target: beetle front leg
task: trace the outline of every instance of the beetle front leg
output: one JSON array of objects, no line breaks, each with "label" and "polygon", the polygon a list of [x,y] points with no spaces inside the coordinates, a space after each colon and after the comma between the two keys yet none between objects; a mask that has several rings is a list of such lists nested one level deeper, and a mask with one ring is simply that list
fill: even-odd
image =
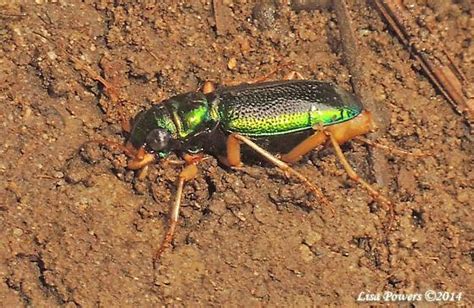
[{"label": "beetle front leg", "polygon": [[[147,152],[146,151],[142,146],[135,154],[133,158],[128,162],[127,167],[128,169],[133,170],[138,170],[138,178],[139,180],[143,180],[146,176],[148,172],[148,166],[155,161],[155,155]],[[133,148],[130,143],[127,143],[126,147]]]},{"label": "beetle front leg", "polygon": [[219,159],[223,164],[229,167],[233,168],[237,168],[242,167],[243,163],[241,161],[241,147],[240,145],[241,141],[240,140],[236,138],[236,134],[232,134],[228,136],[226,143],[226,156],[220,156]]},{"label": "beetle front leg", "polygon": [[182,200],[183,190],[185,183],[195,178],[198,172],[197,163],[193,163],[188,165],[180,172],[178,180],[177,189],[175,200],[171,209],[169,219],[169,223],[168,230],[164,238],[160,247],[157,251],[154,258],[154,266],[164,251],[171,245],[176,228],[178,220],[181,203]]}]

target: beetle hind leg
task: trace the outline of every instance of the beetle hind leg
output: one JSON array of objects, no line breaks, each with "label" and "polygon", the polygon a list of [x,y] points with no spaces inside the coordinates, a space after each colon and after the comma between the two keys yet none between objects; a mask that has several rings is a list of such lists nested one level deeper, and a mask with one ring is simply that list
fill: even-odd
[{"label": "beetle hind leg", "polygon": [[282,78],[285,80],[303,80],[305,79],[303,75],[300,73],[296,71],[290,71],[290,72]]},{"label": "beetle hind leg", "polygon": [[[373,197],[376,200],[380,203],[389,207],[387,209],[390,214],[390,218],[388,226],[390,227],[392,223],[394,215],[394,204],[364,180],[355,172],[347,161],[339,145],[341,143],[348,139],[344,132],[342,125],[348,125],[346,124],[338,125],[334,125],[331,130],[323,127],[314,127],[315,133],[304,140],[285,155],[282,155],[282,160],[291,163],[298,161],[306,154],[317,147],[324,144],[329,140],[335,150],[337,156],[350,178],[365,188]],[[358,136],[354,138],[363,138]],[[348,130],[353,132],[353,129]]]},{"label": "beetle hind leg", "polygon": [[356,141],[360,143],[364,143],[371,146],[379,148],[388,152],[395,155],[402,156],[424,157],[433,155],[433,153],[427,152],[412,152],[393,147],[393,146],[381,144],[360,136],[359,136],[352,138]]},{"label": "beetle hind leg", "polygon": [[388,226],[390,230],[394,216],[394,205],[389,199],[384,196],[358,175],[353,169],[348,162],[343,153],[336,138],[333,133],[325,129],[324,132],[328,137],[335,151],[335,153],[343,167],[346,172],[350,178],[359,184],[367,190],[372,196],[376,200],[380,203],[388,206],[387,210],[390,214]]}]

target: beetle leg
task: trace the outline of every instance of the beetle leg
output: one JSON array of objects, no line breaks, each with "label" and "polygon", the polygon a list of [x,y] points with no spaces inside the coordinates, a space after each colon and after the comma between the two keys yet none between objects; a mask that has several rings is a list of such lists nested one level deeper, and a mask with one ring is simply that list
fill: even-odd
[{"label": "beetle leg", "polygon": [[325,134],[328,136],[337,156],[348,175],[351,179],[358,183],[366,189],[373,197],[373,198],[377,200],[383,204],[388,205],[388,210],[390,214],[389,228],[390,228],[394,215],[393,204],[390,200],[385,197],[369,184],[358,175],[353,169],[348,162],[343,153],[336,138],[330,130],[324,130]]},{"label": "beetle leg", "polygon": [[283,77],[284,80],[303,80],[305,79],[303,75],[300,73],[296,71],[292,71]]},{"label": "beetle leg", "polygon": [[[284,63],[280,65],[275,69],[269,73],[263,76],[255,78],[245,83],[251,83],[249,84],[264,82],[268,80],[273,76],[279,72],[282,68],[287,67],[291,64],[293,64],[292,60],[291,62]],[[296,71],[291,71],[283,77],[283,80],[301,80],[305,79],[303,75],[300,73]]]},{"label": "beetle leg", "polygon": [[419,157],[423,157],[432,155],[432,153],[426,152],[418,152],[416,153],[403,150],[399,149],[386,145],[378,143],[363,137],[359,136],[355,137],[354,136],[354,140],[359,142],[367,144],[371,146],[380,148],[389,152],[392,154],[399,155],[412,156]]},{"label": "beetle leg", "polygon": [[[284,175],[290,174],[294,176],[304,183],[321,201],[325,205],[329,205],[329,202],[323,194],[321,190],[312,183],[303,175],[289,166],[288,164],[280,160],[268,152],[246,137],[238,134],[232,134],[228,137],[227,146],[228,151],[229,149],[229,143],[231,146],[235,146],[233,153],[227,153],[227,159],[230,165],[237,166],[241,165],[240,156],[240,143],[243,142],[263,157],[276,166],[286,174]],[[238,144],[238,148],[236,145],[233,144]]]},{"label": "beetle leg", "polygon": [[357,117],[345,122],[324,127],[321,125],[316,125],[312,127],[316,132],[304,140],[289,152],[281,157],[283,161],[291,163],[298,161],[301,157],[320,145],[324,144],[328,139],[327,132],[331,132],[338,144],[342,144],[349,140],[368,133],[373,130],[373,124],[370,112],[364,111]]},{"label": "beetle leg", "polygon": [[230,167],[240,167],[244,164],[241,161],[241,148],[240,144],[241,142],[236,136],[238,135],[234,134],[231,134],[227,139],[226,144],[227,152],[227,156],[225,157],[221,157],[221,161],[226,165]]},{"label": "beetle leg", "polygon": [[322,130],[316,132],[304,140],[292,149],[288,153],[281,156],[281,159],[286,162],[291,163],[297,162],[299,160],[306,154],[320,145],[324,144],[328,138],[326,134]]},{"label": "beetle leg", "polygon": [[129,133],[132,131],[132,127],[133,125],[131,120],[127,118],[123,118],[120,122],[121,123],[121,127],[124,132]]},{"label": "beetle leg", "polygon": [[192,154],[189,153],[185,153],[183,156],[183,158],[188,165],[193,164],[195,164],[205,159],[202,153]]},{"label": "beetle leg", "polygon": [[183,189],[186,182],[196,177],[198,170],[196,163],[193,163],[188,165],[180,172],[178,180],[177,189],[175,200],[171,209],[170,213],[168,230],[160,246],[155,255],[154,260],[154,265],[158,261],[163,252],[171,245],[176,228],[178,220],[181,202],[182,201]]},{"label": "beetle leg", "polygon": [[[255,78],[247,82],[248,83],[252,84],[253,83],[258,83],[263,82],[268,80],[273,76],[275,75],[284,68],[289,66],[294,63],[293,61],[289,61],[281,64],[270,72],[263,76]],[[283,78],[286,80],[291,80],[289,79]],[[292,74],[293,72],[293,71],[289,73]],[[295,74],[299,74],[298,73],[294,72]]]},{"label": "beetle leg", "polygon": [[86,144],[93,143],[110,147],[114,149],[118,149],[124,152],[124,154],[133,159],[128,162],[127,168],[134,170],[142,169],[143,168],[154,161],[154,155],[146,152],[142,147],[138,150],[136,149],[128,143],[125,145],[117,142],[106,140],[93,140],[86,142]]},{"label": "beetle leg", "polygon": [[148,165],[155,161],[155,155],[146,152],[144,148],[136,149],[129,143],[125,145],[121,144],[117,142],[106,140],[93,140],[86,142],[86,144],[93,143],[108,146],[112,148],[118,149],[124,152],[124,154],[131,158],[127,164],[127,168],[133,170],[139,170],[138,177],[140,180],[146,177],[148,169]]},{"label": "beetle leg", "polygon": [[210,81],[205,81],[201,88],[201,92],[205,94],[207,94],[213,92],[214,92],[216,87],[214,83]]},{"label": "beetle leg", "polygon": [[136,154],[133,158],[133,159],[128,162],[127,168],[132,170],[136,170],[141,169],[153,162],[155,159],[155,155],[150,153],[147,153],[143,147],[141,148],[140,148]]},{"label": "beetle leg", "polygon": [[70,58],[71,60],[74,64],[76,70],[82,70],[86,72],[89,76],[89,77],[98,82],[101,83],[104,88],[104,91],[107,96],[111,99],[111,101],[115,103],[119,101],[120,97],[120,95],[119,91],[116,86],[106,80],[96,72],[89,66],[83,61],[77,58],[71,56]]},{"label": "beetle leg", "polygon": [[[288,66],[294,62],[292,61],[281,64],[278,67],[267,74],[266,75],[242,82],[243,81],[223,81],[222,84],[228,86],[236,85],[244,83],[251,84],[263,82],[269,80],[273,76],[278,73],[281,69]],[[209,81],[205,81],[200,89],[202,93],[207,94],[215,91],[216,85]],[[302,80],[305,79],[303,75],[296,71],[292,71],[284,76],[282,80],[293,80],[298,79]]]},{"label": "beetle leg", "polygon": [[[226,80],[222,82],[222,84],[228,86],[232,86],[241,84],[245,83],[246,84],[252,84],[257,83],[264,82],[270,79],[271,77],[275,75],[284,68],[294,64],[294,61],[288,61],[278,65],[277,67],[268,73],[262,76],[247,80],[244,81],[240,80]],[[293,77],[289,77],[292,79],[287,79],[286,77],[283,79],[288,80],[294,79],[295,74],[299,79],[304,79],[302,75],[296,72],[291,72],[289,75],[293,73]],[[203,87],[203,91],[206,85],[206,83]],[[208,92],[203,92],[206,93],[210,93]]]}]

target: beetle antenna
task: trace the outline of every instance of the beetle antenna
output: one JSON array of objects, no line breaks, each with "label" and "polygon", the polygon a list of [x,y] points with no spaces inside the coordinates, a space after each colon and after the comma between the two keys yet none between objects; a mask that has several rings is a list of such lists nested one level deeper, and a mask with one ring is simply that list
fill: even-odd
[{"label": "beetle antenna", "polygon": [[102,139],[99,139],[95,140],[91,140],[84,143],[82,147],[83,147],[88,144],[96,144],[100,145],[107,146],[113,149],[117,149],[123,151],[125,155],[129,156],[130,157],[134,157],[135,153],[129,148],[125,145],[122,144],[118,142]]}]

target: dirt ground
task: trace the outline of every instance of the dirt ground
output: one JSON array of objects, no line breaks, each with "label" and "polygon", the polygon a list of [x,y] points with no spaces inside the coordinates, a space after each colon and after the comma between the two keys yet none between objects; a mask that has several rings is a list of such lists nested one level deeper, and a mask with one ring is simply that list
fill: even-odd
[{"label": "dirt ground", "polygon": [[[195,90],[204,80],[225,81],[245,81],[267,74],[285,62],[295,61],[291,68],[281,68],[275,79],[294,69],[310,79],[331,80],[351,90],[349,72],[343,61],[336,17],[328,8],[300,7],[304,1],[262,1],[225,1],[215,18],[212,1],[155,1],[70,0],[0,1],[0,141],[0,301],[3,306],[121,306],[189,305],[278,306],[353,305],[361,292],[423,293],[428,290],[462,292],[460,304],[468,306],[473,303],[473,142],[465,122],[427,80],[404,46],[389,31],[370,1],[350,1],[351,13],[371,82],[369,92],[388,116],[381,143],[407,150],[432,152],[427,158],[403,157],[388,154],[387,185],[377,187],[396,204],[393,230],[386,231],[387,211],[348,178],[331,149],[313,152],[294,167],[321,187],[335,211],[323,208],[299,181],[286,178],[269,164],[251,163],[238,172],[222,167],[213,156],[203,162],[199,176],[185,187],[185,196],[174,246],[162,256],[158,269],[153,269],[152,258],[166,231],[168,210],[175,192],[175,181],[181,166],[156,164],[143,181],[138,181],[133,172],[125,168],[127,158],[121,151],[95,146],[81,147],[86,141],[104,139],[124,142],[121,121],[171,95]],[[448,52],[472,85],[474,78],[474,8],[470,1],[409,1],[409,7],[445,44]],[[353,167],[371,183],[375,183],[368,147],[352,142],[342,148]]]}]

